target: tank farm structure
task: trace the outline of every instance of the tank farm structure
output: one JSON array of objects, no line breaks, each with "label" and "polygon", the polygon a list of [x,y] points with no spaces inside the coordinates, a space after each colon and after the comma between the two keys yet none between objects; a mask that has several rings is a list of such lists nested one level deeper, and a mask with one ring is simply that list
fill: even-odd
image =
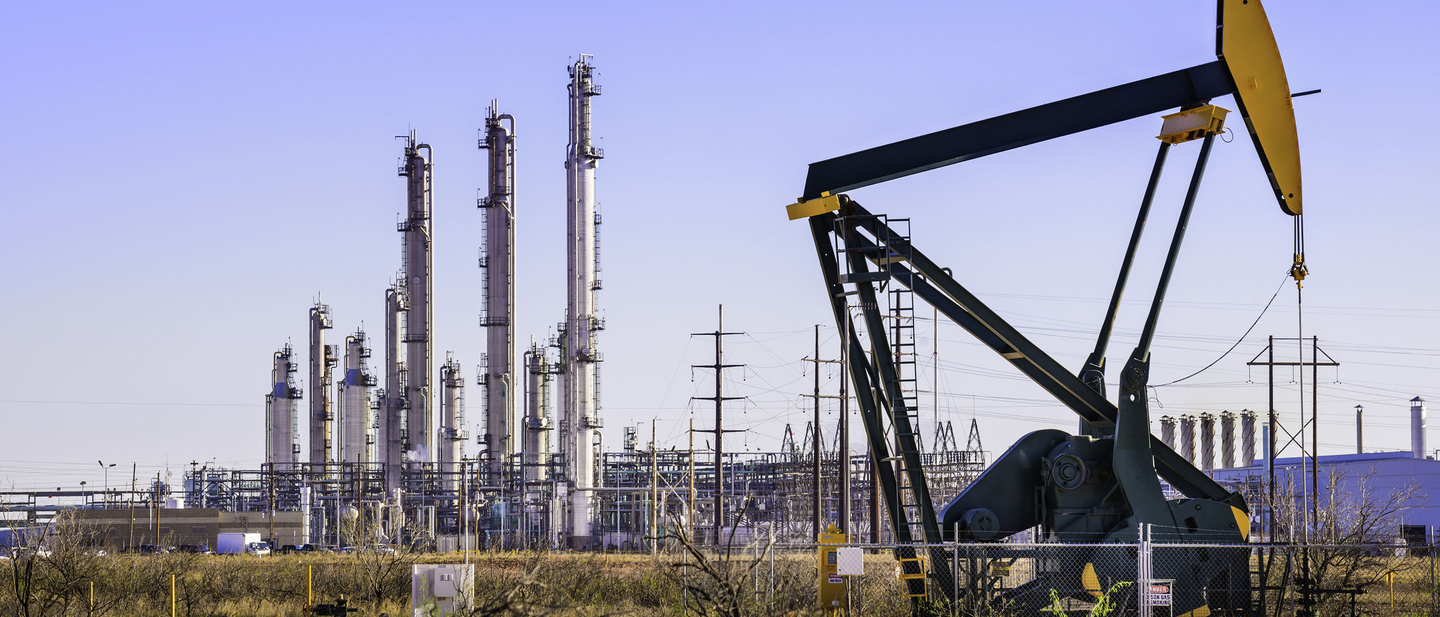
[{"label": "tank farm structure", "polygon": [[[372,339],[359,327],[341,341],[327,338],[336,325],[332,308],[318,299],[308,310],[309,342],[306,388],[295,383],[302,361],[289,344],[274,353],[265,420],[266,462],[261,469],[193,468],[185,472],[185,496],[189,506],[260,512],[300,512],[310,542],[328,544],[420,543],[441,549],[536,548],[647,550],[667,527],[682,521],[693,538],[710,541],[733,527],[740,512],[750,524],[771,525],[780,540],[806,542],[842,516],[875,541],[893,539],[890,528],[872,524],[880,506],[868,453],[841,457],[839,423],[786,427],[780,452],[723,452],[723,473],[717,474],[716,455],[693,430],[690,448],[659,451],[642,443],[637,427],[626,427],[619,451],[601,450],[602,287],[596,173],[604,154],[593,138],[593,104],[602,91],[591,55],[582,55],[567,67],[568,137],[564,159],[566,189],[566,306],[552,333],[531,337],[517,350],[516,229],[523,216],[516,185],[517,117],[491,100],[477,139],[488,181],[476,203],[481,217],[479,256],[483,353],[475,359],[472,399],[480,404],[473,435],[466,420],[466,380],[461,358],[438,347],[434,324],[434,151],[413,132],[403,137],[398,175],[405,185],[405,204],[398,224],[401,261],[392,282],[383,291],[383,337],[372,359]],[[951,498],[981,474],[987,459],[973,420],[963,449],[951,424],[940,423],[924,456],[935,495]],[[299,411],[308,395],[308,433],[301,436]],[[914,316],[896,313],[910,328]],[[839,397],[818,391],[815,400]]]}]

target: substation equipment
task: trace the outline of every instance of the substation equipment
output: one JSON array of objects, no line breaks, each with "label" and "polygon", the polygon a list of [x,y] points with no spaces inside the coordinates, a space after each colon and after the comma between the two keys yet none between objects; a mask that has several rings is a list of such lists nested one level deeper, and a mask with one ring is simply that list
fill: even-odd
[{"label": "substation equipment", "polygon": [[[848,368],[886,502],[890,527],[899,544],[930,544],[928,551],[902,545],[896,551],[909,598],[925,598],[929,574],[931,594],[952,595],[950,553],[941,542],[962,540],[992,559],[1008,555],[1000,539],[1036,527],[1041,541],[1056,543],[1059,559],[1038,569],[1034,580],[984,601],[1001,600],[1039,611],[1049,603],[1048,589],[1083,589],[1082,571],[1104,580],[1136,580],[1135,560],[1096,560],[1093,544],[1138,542],[1141,526],[1152,526],[1154,543],[1233,545],[1247,542],[1249,506],[1241,495],[1225,489],[1151,434],[1147,393],[1151,341],[1215,137],[1225,126],[1227,111],[1210,101],[1231,94],[1282,212],[1297,218],[1302,214],[1299,149],[1290,92],[1273,32],[1259,0],[1219,0],[1215,61],[811,164],[802,196],[788,208],[790,218],[808,220],[838,332],[848,332]],[[1076,372],[1064,367],[1019,332],[909,241],[909,220],[872,212],[847,196],[846,191],[1112,124],[1174,110],[1163,117],[1159,147],[1094,351]],[[904,331],[916,295],[1012,364],[1081,418],[1079,434],[1046,428],[1024,436],[958,496],[938,510],[934,507],[917,441],[913,332]],[[1105,351],[1156,188],[1170,148],[1198,140],[1198,156],[1141,335],[1119,374],[1118,403],[1109,402],[1105,390]],[[1198,547],[1155,553],[1152,577],[1175,580],[1174,614],[1251,610],[1248,549]],[[877,295],[887,293],[891,315],[883,315]],[[1167,500],[1161,480],[1183,496]],[[851,319],[852,297],[861,319]]]}]

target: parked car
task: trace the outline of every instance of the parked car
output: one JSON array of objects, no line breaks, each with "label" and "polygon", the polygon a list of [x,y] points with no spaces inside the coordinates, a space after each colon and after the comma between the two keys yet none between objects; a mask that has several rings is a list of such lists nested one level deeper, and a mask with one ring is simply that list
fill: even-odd
[{"label": "parked car", "polygon": [[177,552],[192,554],[213,554],[213,552],[208,545],[202,544],[182,544],[177,548]]},{"label": "parked car", "polygon": [[282,545],[278,550],[278,554],[289,554],[305,552],[301,546],[291,544],[289,545]]},{"label": "parked car", "polygon": [[384,545],[371,545],[360,548],[361,552],[384,555],[396,555],[396,550],[392,547]]},{"label": "parked car", "polygon": [[260,542],[252,542],[247,545],[246,552],[248,554],[262,557],[270,555],[271,551],[269,543],[262,541]]}]

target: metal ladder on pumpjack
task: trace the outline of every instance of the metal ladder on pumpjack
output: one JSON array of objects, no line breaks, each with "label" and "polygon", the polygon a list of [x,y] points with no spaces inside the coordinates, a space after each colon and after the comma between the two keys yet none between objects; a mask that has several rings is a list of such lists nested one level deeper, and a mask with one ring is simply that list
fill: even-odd
[{"label": "metal ladder on pumpjack", "polygon": [[[925,539],[922,517],[905,463],[905,455],[913,453],[918,459],[923,454],[923,438],[919,431],[918,402],[918,376],[915,333],[914,294],[909,288],[886,281],[881,286],[889,300],[888,330],[890,347],[896,377],[894,386],[904,410],[893,410],[890,425],[891,439],[895,449],[886,461],[894,463],[898,496],[912,543],[924,543]],[[888,271],[891,264],[909,263],[910,219],[891,219],[883,215],[877,215],[883,225],[879,228],[895,234],[876,237],[885,253],[871,257],[881,271]],[[897,558],[901,566],[899,578],[907,587],[903,597],[907,599],[927,597],[928,572],[923,551],[914,551]],[[909,580],[921,580],[921,593],[910,593]],[[899,415],[903,415],[905,422],[898,424]]]},{"label": "metal ladder on pumpjack", "polygon": [[[892,430],[895,434],[896,479],[901,507],[904,511],[912,542],[925,542],[925,536],[921,515],[903,456],[910,453],[899,436],[907,436],[917,458],[923,455],[923,437],[919,429],[917,347],[915,335],[914,294],[909,288],[892,283],[888,289],[890,316],[890,343],[896,376],[895,386],[899,393],[906,422],[903,428],[892,420]],[[892,263],[909,263],[909,219],[902,219],[888,219],[886,227],[903,234],[882,239],[887,250],[885,269]],[[922,593],[915,594],[906,589],[905,598],[925,598],[927,594],[928,571],[923,551],[915,551],[911,557],[900,557],[901,566],[900,581],[922,580]],[[907,568],[905,562],[913,562],[913,567]]]},{"label": "metal ladder on pumpjack", "polygon": [[[896,543],[924,543],[926,539],[920,509],[904,463],[904,455],[914,453],[918,459],[921,453],[921,437],[918,431],[918,404],[913,291],[891,282],[890,265],[909,262],[909,219],[891,219],[882,214],[840,216],[836,221],[837,231],[844,238],[844,229],[859,218],[875,220],[881,233],[874,236],[876,248],[857,248],[845,242],[845,252],[861,254],[876,266],[876,271],[860,274],[850,267],[849,259],[845,260],[846,275],[841,280],[877,282],[879,292],[887,294],[889,307],[887,335],[892,362],[896,370],[896,382],[886,386],[898,392],[903,413],[889,415],[890,422],[885,426],[887,441],[895,445],[891,455],[877,462],[892,464],[895,472],[899,506],[903,513],[905,538],[895,537]],[[904,599],[927,598],[928,580],[924,552],[912,549],[896,551],[900,567],[899,578],[905,586]],[[910,581],[920,581],[917,594],[911,589]],[[898,223],[904,230],[895,229]]]}]

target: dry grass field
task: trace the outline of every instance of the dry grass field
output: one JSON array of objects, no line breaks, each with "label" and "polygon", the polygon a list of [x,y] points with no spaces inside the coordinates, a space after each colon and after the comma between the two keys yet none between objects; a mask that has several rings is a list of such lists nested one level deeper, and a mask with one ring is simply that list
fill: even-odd
[{"label": "dry grass field", "polygon": [[[59,550],[20,559],[0,561],[0,614],[29,617],[82,615],[125,617],[165,616],[171,612],[171,581],[173,575],[176,616],[303,616],[307,597],[307,574],[316,603],[342,598],[366,616],[410,614],[410,566],[415,563],[455,563],[463,560],[460,554],[322,555],[255,557],[173,554],[149,556],[98,556],[84,550]],[[549,553],[472,553],[470,560],[476,566],[474,615],[815,615],[815,568],[811,554],[776,555],[771,578],[771,561],[738,556],[728,560],[710,558],[707,569],[696,568],[692,554],[640,555]],[[908,615],[893,574],[894,561],[887,555],[874,555],[857,597],[866,615]]]}]

